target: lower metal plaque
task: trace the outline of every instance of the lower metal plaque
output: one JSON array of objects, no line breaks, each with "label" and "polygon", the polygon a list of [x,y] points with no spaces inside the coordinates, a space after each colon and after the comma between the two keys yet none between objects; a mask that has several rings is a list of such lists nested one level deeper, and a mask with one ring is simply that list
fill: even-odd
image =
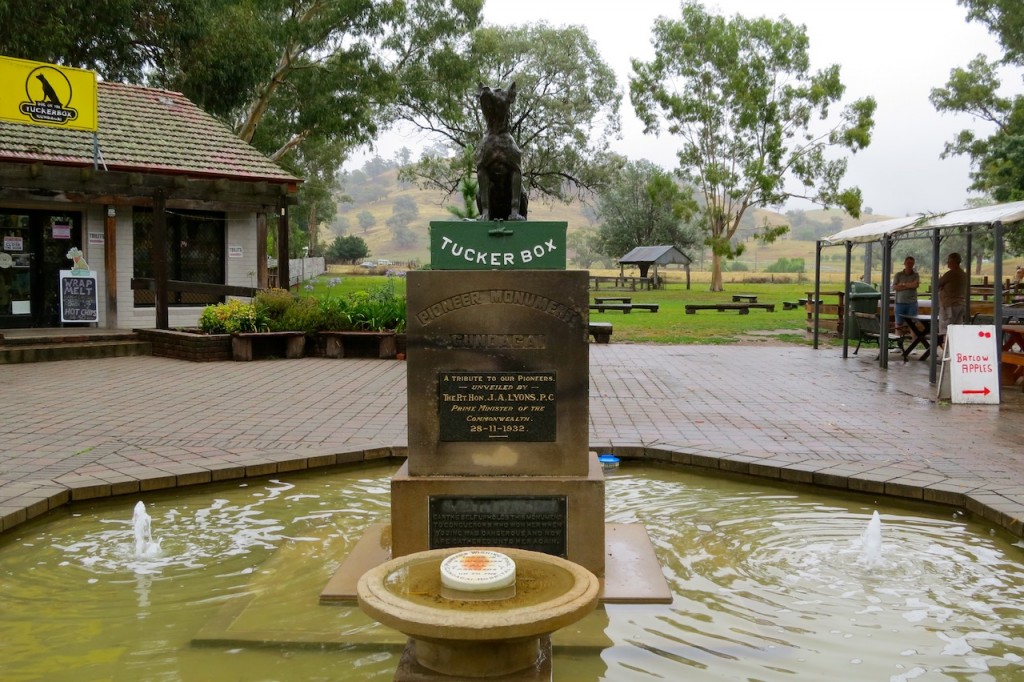
[{"label": "lower metal plaque", "polygon": [[431,496],[429,500],[429,549],[439,549],[457,547],[507,547],[535,551],[565,558],[567,541],[567,498],[563,496],[513,496],[491,497],[469,496]]}]

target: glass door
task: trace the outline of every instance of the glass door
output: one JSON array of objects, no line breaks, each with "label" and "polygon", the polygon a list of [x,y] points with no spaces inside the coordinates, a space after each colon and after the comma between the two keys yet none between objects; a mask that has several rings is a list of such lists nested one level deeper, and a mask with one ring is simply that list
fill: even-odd
[{"label": "glass door", "polygon": [[59,307],[59,270],[72,268],[66,253],[73,247],[81,248],[81,214],[60,212],[31,211],[0,211],[0,328],[60,326]]}]

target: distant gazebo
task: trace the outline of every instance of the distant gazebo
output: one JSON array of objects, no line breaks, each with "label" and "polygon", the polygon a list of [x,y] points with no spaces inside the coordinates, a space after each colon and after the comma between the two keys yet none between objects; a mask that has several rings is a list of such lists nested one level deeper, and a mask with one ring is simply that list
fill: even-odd
[{"label": "distant gazebo", "polygon": [[686,288],[690,289],[690,267],[692,259],[672,245],[664,245],[660,246],[645,246],[635,248],[617,260],[620,266],[620,276],[624,276],[624,265],[634,265],[640,268],[640,278],[648,278],[648,272],[652,265],[654,269],[652,279],[658,281],[658,265],[679,264],[684,266],[686,273]]}]

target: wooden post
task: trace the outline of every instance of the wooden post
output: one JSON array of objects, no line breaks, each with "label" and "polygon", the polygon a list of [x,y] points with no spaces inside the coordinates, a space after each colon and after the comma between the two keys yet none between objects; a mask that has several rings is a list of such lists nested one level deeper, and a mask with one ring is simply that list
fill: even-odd
[{"label": "wooden post", "polygon": [[157,189],[154,196],[153,209],[152,262],[155,287],[156,329],[169,330],[168,297],[168,263],[169,251],[166,220],[166,197],[163,189]]},{"label": "wooden post", "polygon": [[106,286],[106,328],[115,330],[118,326],[116,242],[116,208],[112,205],[106,205],[105,210],[106,215],[104,226],[104,267]]},{"label": "wooden post", "polygon": [[279,203],[278,244],[278,287],[286,290],[290,288],[289,247],[289,230],[287,209],[287,205],[284,197],[282,197]]},{"label": "wooden post", "polygon": [[268,233],[267,220],[267,215],[265,211],[261,211],[256,214],[256,259],[257,287],[261,289],[268,289],[267,249],[267,237]]}]

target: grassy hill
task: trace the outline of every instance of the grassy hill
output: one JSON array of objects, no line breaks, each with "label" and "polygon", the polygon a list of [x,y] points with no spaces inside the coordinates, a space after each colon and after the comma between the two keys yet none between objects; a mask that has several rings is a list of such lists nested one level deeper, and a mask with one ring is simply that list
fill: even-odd
[{"label": "grassy hill", "polygon": [[[418,261],[422,263],[429,262],[428,224],[433,220],[452,219],[445,206],[452,204],[461,204],[459,196],[446,197],[440,192],[423,190],[397,181],[397,169],[391,167],[372,176],[362,173],[350,175],[345,190],[354,202],[339,204],[339,220],[348,227],[340,231],[338,223],[320,232],[322,240],[328,244],[341,234],[351,234],[363,238],[369,246],[373,259],[384,258],[397,262]],[[747,249],[740,259],[750,271],[760,271],[780,258],[804,258],[809,270],[813,268],[815,248],[813,241],[796,239],[790,234],[773,244],[763,246],[752,240],[747,240]],[[593,214],[579,201],[568,204],[544,202],[533,200],[528,213],[533,220],[567,221],[569,232],[588,227],[594,227]],[[412,200],[418,209],[418,216],[409,226],[415,237],[415,244],[403,246],[397,242],[386,222],[393,215],[396,201]],[[804,212],[806,219],[815,223],[840,225],[839,230],[867,221],[853,219],[838,210]],[[785,224],[790,221],[785,215],[757,208],[749,225]],[[357,216],[365,211],[373,216],[374,224],[364,231]],[[702,260],[704,268],[710,268],[710,258]],[[878,215],[866,217],[873,220],[882,219]],[[753,229],[749,227],[745,231],[748,235]]]}]

